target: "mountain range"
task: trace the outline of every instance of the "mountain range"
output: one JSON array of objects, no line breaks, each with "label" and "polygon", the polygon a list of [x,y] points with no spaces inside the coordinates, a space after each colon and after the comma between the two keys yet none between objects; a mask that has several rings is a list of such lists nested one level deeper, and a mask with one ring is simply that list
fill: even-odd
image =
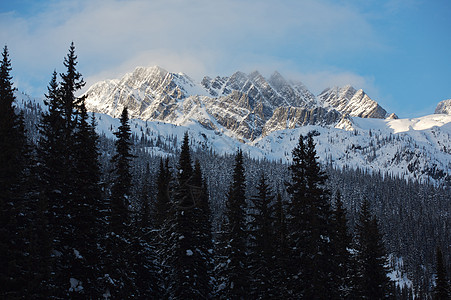
[{"label": "mountain range", "polygon": [[182,73],[177,74],[168,72],[159,67],[144,68],[140,67],[120,79],[104,81],[94,84],[86,93],[88,110],[118,117],[124,106],[128,106],[130,117],[145,120],[156,120],[181,125],[194,120],[200,123],[207,129],[219,131],[227,131],[243,141],[253,141],[274,131],[284,129],[291,129],[305,125],[333,125],[346,116],[370,118],[385,118],[388,114],[378,103],[373,100],[362,90],[357,90],[350,86],[329,88],[316,97],[300,82],[287,81],[277,71],[266,80],[258,71],[247,74],[238,71],[229,77],[204,77],[200,83],[196,83],[188,76]]},{"label": "mountain range", "polygon": [[[205,77],[198,83],[185,74],[169,72],[159,67],[139,67],[119,79],[101,81],[91,86],[85,93],[87,110],[117,118],[124,107],[128,108],[135,132],[151,139],[157,135],[165,136],[175,134],[181,136],[184,131],[189,131],[193,142],[221,153],[233,153],[239,147],[252,157],[288,161],[299,135],[314,130],[321,134],[316,138],[319,160],[341,168],[349,166],[418,180],[442,183],[451,181],[451,128],[451,100],[442,101],[438,105],[435,114],[413,119],[398,119],[395,113],[390,114],[362,90],[349,86],[327,88],[316,96],[300,82],[286,80],[280,73],[274,72],[267,80],[257,71],[247,74],[238,71],[229,77]],[[104,116],[99,123],[99,131],[111,136],[118,124],[117,120]],[[161,152],[156,146],[148,151]]]}]

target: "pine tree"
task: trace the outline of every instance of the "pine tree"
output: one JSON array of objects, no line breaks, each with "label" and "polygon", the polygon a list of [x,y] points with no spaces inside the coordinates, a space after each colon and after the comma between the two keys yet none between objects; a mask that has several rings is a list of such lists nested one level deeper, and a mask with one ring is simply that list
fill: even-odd
[{"label": "pine tree", "polygon": [[83,293],[94,297],[100,297],[104,291],[98,279],[103,276],[103,270],[101,270],[103,252],[104,250],[104,237],[106,233],[105,207],[103,203],[101,185],[100,179],[101,175],[99,159],[100,154],[98,148],[98,136],[95,130],[95,120],[93,116],[90,122],[83,100],[79,106],[78,117],[75,132],[74,158],[75,160],[74,169],[76,176],[74,179],[77,188],[74,193],[74,204],[75,210],[71,220],[75,225],[74,240],[77,253],[78,259],[73,267],[72,276],[83,283]]},{"label": "pine tree", "polygon": [[[42,237],[48,236],[50,240],[48,244],[39,246],[49,246],[48,252],[49,258],[51,252],[56,253],[61,246],[60,230],[63,217],[63,211],[62,204],[63,200],[61,196],[62,176],[64,165],[61,161],[65,150],[62,141],[62,119],[59,113],[58,106],[58,101],[59,85],[57,81],[57,72],[54,70],[44,102],[48,110],[42,113],[40,124],[38,125],[39,137],[37,148],[37,156],[38,164],[35,171],[37,175],[37,187],[38,193],[37,197],[40,204],[41,216],[41,220],[45,220],[40,227],[38,235],[35,240],[37,244]],[[47,277],[47,286],[49,294],[55,296],[58,285],[56,278],[57,273],[55,272],[58,256],[52,255],[51,259],[42,259],[41,263],[50,262],[48,274],[43,274],[43,278]]]},{"label": "pine tree", "polygon": [[85,85],[80,73],[76,70],[77,58],[73,42],[70,46],[68,55],[64,58],[65,73],[60,74],[62,81],[58,85],[56,72],[53,73],[46,97],[45,103],[48,107],[48,111],[43,113],[39,127],[40,137],[38,145],[38,157],[40,165],[40,184],[41,188],[40,201],[48,203],[49,213],[48,217],[49,225],[53,239],[52,245],[54,256],[52,292],[55,297],[79,297],[85,292],[83,284],[88,284],[88,280],[84,278],[75,278],[76,274],[83,273],[77,271],[82,256],[77,248],[80,246],[76,243],[81,239],[76,235],[82,232],[73,218],[80,214],[77,180],[78,176],[77,169],[77,156],[75,152],[77,145],[76,135],[79,109],[83,99],[75,96],[76,92]]},{"label": "pine tree", "polygon": [[170,261],[171,255],[171,248],[170,248],[172,217],[174,209],[171,197],[172,193],[172,176],[169,164],[169,158],[165,159],[161,158],[156,183],[157,192],[156,199],[152,212],[152,218],[155,228],[155,235],[156,250],[161,271],[162,279],[161,277],[163,289],[167,292],[163,296],[168,298],[169,288],[171,281],[170,275],[171,271]]},{"label": "pine tree", "polygon": [[289,208],[289,224],[290,240],[293,260],[291,264],[291,288],[295,295],[310,299],[318,298],[337,297],[338,291],[335,280],[332,275],[334,261],[333,256],[332,216],[328,189],[324,188],[327,177],[321,169],[317,160],[313,137],[315,133],[309,133],[306,139],[301,135],[297,146],[293,151],[293,163],[289,168],[292,174],[292,182],[287,184],[287,191],[291,196],[291,202]]},{"label": "pine tree", "polygon": [[358,221],[356,225],[356,231],[355,252],[357,268],[356,296],[361,299],[383,299],[391,297],[389,279],[387,276],[388,271],[386,266],[387,258],[383,241],[383,237],[379,230],[376,218],[371,215],[369,208],[369,202],[365,199],[362,204],[359,215]]},{"label": "pine tree", "polygon": [[434,299],[441,300],[449,299],[451,298],[449,282],[448,281],[444,262],[443,261],[443,257],[441,249],[437,246],[436,254],[436,258],[437,262],[436,267],[436,283],[434,291]]},{"label": "pine tree", "polygon": [[162,157],[160,160],[159,169],[156,182],[157,189],[157,193],[154,207],[153,208],[153,219],[154,225],[157,230],[161,230],[167,219],[171,205],[170,200],[170,184],[172,179],[171,172],[169,166],[169,160],[167,157],[164,161]]},{"label": "pine tree", "polygon": [[113,184],[111,188],[111,214],[110,225],[112,232],[119,235],[123,233],[129,222],[129,213],[128,209],[131,184],[131,179],[130,164],[133,156],[131,153],[131,131],[129,123],[128,112],[126,106],[121,113],[120,121],[120,125],[117,132],[114,133],[117,139],[115,142],[116,152],[112,159],[113,168]]},{"label": "pine tree", "polygon": [[345,299],[349,299],[354,292],[353,284],[352,259],[350,252],[352,245],[352,238],[348,230],[346,212],[346,210],[343,206],[343,204],[340,191],[338,190],[335,196],[335,207],[333,211],[333,227],[335,231],[334,238],[332,242],[335,250],[334,252],[335,256],[335,265],[336,269],[334,271],[339,288],[340,294],[340,298]]},{"label": "pine tree", "polygon": [[27,160],[29,148],[27,142],[22,115],[16,113],[14,105],[15,99],[11,73],[11,64],[7,47],[5,45],[2,55],[2,59],[0,67],[0,192],[0,258],[0,295],[4,298],[24,297],[26,288],[28,267],[25,248],[29,241],[26,235],[27,228],[25,194],[26,175],[29,161]]},{"label": "pine tree", "polygon": [[170,286],[169,286],[171,297],[175,299],[200,299],[207,298],[210,294],[207,266],[208,262],[201,244],[201,226],[199,217],[200,213],[200,198],[202,195],[202,188],[194,185],[194,171],[192,165],[189,143],[189,137],[187,131],[184,136],[177,168],[177,183],[174,194],[173,218],[170,222],[171,242],[170,247],[172,255],[169,259],[172,273]]},{"label": "pine tree", "polygon": [[276,201],[274,207],[273,226],[274,230],[274,234],[273,241],[274,239],[275,250],[274,259],[275,263],[273,271],[273,277],[274,284],[276,288],[276,292],[279,296],[279,298],[283,299],[288,297],[288,290],[287,281],[290,257],[290,253],[289,248],[287,242],[287,234],[286,214],[282,197],[281,192],[277,193]]},{"label": "pine tree", "polygon": [[268,298],[270,299],[278,296],[275,287],[274,277],[276,248],[274,242],[275,237],[274,224],[274,217],[272,203],[274,197],[268,184],[264,173],[262,173],[257,187],[257,194],[250,198],[251,205],[250,210],[249,234],[250,238],[249,249],[249,253],[251,264],[250,269],[252,281],[251,290],[253,297],[260,299]]},{"label": "pine tree", "polygon": [[245,194],[246,188],[246,182],[242,151],[238,150],[235,157],[235,162],[232,179],[227,197],[225,216],[223,227],[222,240],[223,249],[219,249],[223,261],[219,276],[221,281],[219,293],[221,298],[230,299],[246,299],[249,293],[248,287],[250,279],[247,262],[247,238],[246,205],[246,198]]},{"label": "pine tree", "polygon": [[131,131],[129,121],[127,108],[124,108],[120,118],[120,125],[117,132],[114,133],[117,138],[115,142],[116,152],[112,159],[113,168],[112,173],[113,184],[111,188],[111,193],[109,202],[110,206],[109,231],[106,240],[106,247],[105,268],[106,274],[104,279],[107,287],[105,294],[115,298],[126,298],[135,296],[136,289],[132,274],[133,270],[133,263],[128,253],[133,246],[131,236],[129,203],[130,199],[131,179],[130,163],[133,156],[131,153]]},{"label": "pine tree", "polygon": [[214,262],[213,255],[212,227],[211,220],[212,216],[209,201],[209,195],[207,187],[206,180],[203,176],[200,164],[198,160],[195,160],[192,183],[196,206],[193,219],[194,227],[195,239],[194,243],[200,259],[198,279],[199,288],[204,298],[212,298],[213,283],[211,279],[213,276],[213,266]]}]

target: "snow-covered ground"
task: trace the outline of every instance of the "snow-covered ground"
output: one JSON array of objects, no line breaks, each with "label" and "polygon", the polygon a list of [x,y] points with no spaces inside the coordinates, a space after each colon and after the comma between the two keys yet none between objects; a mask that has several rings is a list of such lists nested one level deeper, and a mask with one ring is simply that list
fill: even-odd
[{"label": "snow-covered ground", "polygon": [[[184,126],[177,126],[173,124],[153,121],[131,120],[132,131],[139,137],[143,135],[150,139],[157,139],[158,135],[162,137],[177,137],[176,147],[180,146],[184,132],[188,131],[193,144],[203,149],[213,149],[217,154],[234,153],[239,148],[250,157],[288,162],[291,160],[291,151],[297,145],[300,134],[306,135],[309,131],[316,130],[320,135],[315,138],[317,144],[316,149],[320,161],[324,163],[331,163],[337,167],[349,166],[355,168],[360,168],[422,180],[431,180],[430,175],[436,170],[441,170],[445,175],[451,173],[451,115],[430,115],[419,118],[390,120],[359,118],[351,118],[352,128],[347,130],[331,127],[311,126],[275,131],[266,136],[252,142],[237,140],[233,133],[222,128],[221,131],[208,130],[197,122],[193,120]],[[103,114],[96,114],[98,121],[98,132],[112,138],[119,125],[119,120]],[[147,149],[155,154],[162,152],[159,148],[155,147]]]}]

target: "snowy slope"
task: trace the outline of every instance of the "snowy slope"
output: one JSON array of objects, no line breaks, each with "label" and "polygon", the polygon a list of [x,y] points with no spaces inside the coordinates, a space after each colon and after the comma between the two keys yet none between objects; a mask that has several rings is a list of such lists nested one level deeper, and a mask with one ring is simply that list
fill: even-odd
[{"label": "snowy slope", "polygon": [[[350,118],[354,130],[346,130],[338,128],[313,125],[309,125],[294,129],[287,129],[275,131],[254,141],[245,143],[238,141],[236,137],[230,136],[218,131],[208,129],[196,122],[181,126],[155,121],[131,120],[131,129],[139,136],[144,135],[149,139],[156,140],[159,135],[164,141],[164,137],[177,136],[178,144],[173,147],[180,147],[184,132],[188,131],[193,144],[201,149],[214,151],[219,154],[233,154],[239,147],[248,155],[255,158],[275,160],[287,163],[291,161],[291,151],[296,146],[300,134],[306,135],[309,131],[316,130],[321,134],[315,138],[318,157],[322,163],[329,163],[339,168],[346,167],[366,169],[370,172],[379,172],[421,181],[442,182],[450,179],[451,169],[451,115],[432,115],[414,119],[382,120],[376,119]],[[119,124],[118,120],[106,115],[98,115],[99,121],[98,132],[113,138],[112,131],[116,131]],[[162,150],[155,146],[147,149],[150,153],[161,154]]]}]

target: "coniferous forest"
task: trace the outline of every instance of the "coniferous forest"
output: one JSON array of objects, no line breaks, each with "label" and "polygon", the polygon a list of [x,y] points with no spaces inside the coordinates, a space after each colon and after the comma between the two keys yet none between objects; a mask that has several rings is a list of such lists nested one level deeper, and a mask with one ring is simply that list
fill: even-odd
[{"label": "coniferous forest", "polygon": [[315,131],[300,137],[293,151],[291,165],[249,158],[239,149],[232,155],[219,155],[191,143],[188,131],[183,137],[182,146],[174,151],[174,155],[152,156],[142,149],[150,143],[132,134],[127,109],[123,109],[114,141],[96,133],[96,120],[86,109],[83,97],[75,96],[85,84],[77,66],[77,58],[73,42],[63,62],[64,72],[50,74],[43,110],[28,106],[18,109],[15,97],[11,63],[7,47],[3,48],[0,76],[0,299],[350,299],[450,299],[449,275],[451,259],[451,204],[449,187],[433,186],[354,169],[335,169],[331,166],[319,164],[315,147]]}]

